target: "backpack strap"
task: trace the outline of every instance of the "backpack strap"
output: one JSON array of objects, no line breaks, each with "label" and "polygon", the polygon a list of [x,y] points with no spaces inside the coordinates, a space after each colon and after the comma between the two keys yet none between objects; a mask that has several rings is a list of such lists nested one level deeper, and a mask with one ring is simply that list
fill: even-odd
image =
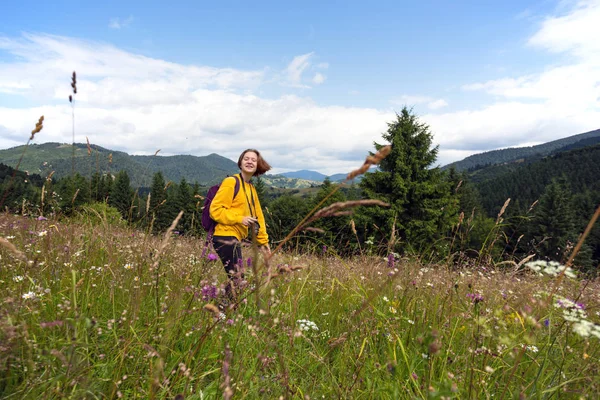
[{"label": "backpack strap", "polygon": [[240,179],[237,174],[232,177],[234,177],[236,181],[234,189],[234,194],[232,200],[233,201],[239,192],[240,188]]}]

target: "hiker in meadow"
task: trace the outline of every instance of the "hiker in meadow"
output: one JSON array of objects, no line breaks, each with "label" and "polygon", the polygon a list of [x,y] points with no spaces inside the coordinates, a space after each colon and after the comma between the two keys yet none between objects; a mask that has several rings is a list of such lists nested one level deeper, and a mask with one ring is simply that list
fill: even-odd
[{"label": "hiker in meadow", "polygon": [[213,245],[224,267],[229,279],[226,289],[226,294],[229,299],[233,298],[235,288],[239,280],[243,279],[241,268],[243,263],[242,254],[242,242],[256,243],[268,255],[270,251],[264,216],[255,187],[251,182],[252,177],[262,175],[272,168],[261,156],[260,152],[254,149],[247,149],[241,153],[237,162],[240,173],[223,180],[209,206],[210,218],[216,223],[212,237]]}]

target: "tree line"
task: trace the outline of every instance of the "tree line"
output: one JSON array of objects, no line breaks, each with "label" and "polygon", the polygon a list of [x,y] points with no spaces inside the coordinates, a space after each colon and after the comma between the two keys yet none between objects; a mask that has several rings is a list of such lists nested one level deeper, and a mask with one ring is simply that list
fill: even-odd
[{"label": "tree line", "polygon": [[[466,260],[484,262],[521,259],[533,253],[538,258],[564,262],[600,201],[600,186],[594,176],[598,176],[598,146],[560,154],[523,167],[493,180],[475,183],[470,181],[467,173],[434,167],[438,150],[429,127],[407,108],[403,108],[382,135],[383,142],[374,144],[374,151],[391,144],[391,152],[372,172],[368,172],[358,184],[342,185],[325,180],[317,190],[303,196],[291,191],[271,190],[259,178],[254,181],[263,207],[271,241],[276,245],[316,207],[323,208],[337,202],[365,199],[376,199],[388,203],[390,207],[364,207],[316,220],[309,228],[299,232],[286,246],[300,251],[332,252],[343,255],[360,254],[389,255],[416,254],[431,259],[460,264]],[[184,210],[183,217],[176,229],[179,234],[200,236],[204,234],[200,223],[204,195],[208,188],[182,179],[178,182],[166,181],[161,172],[154,173],[151,187],[134,190],[125,171],[111,174],[96,172],[88,178],[78,174],[56,180],[23,173],[2,165],[0,169],[0,193],[5,194],[2,206],[12,211],[70,216],[94,206],[108,207],[124,221],[156,234],[166,231],[179,211]],[[600,258],[600,227],[596,226],[580,252],[576,263],[588,272],[595,272]],[[573,171],[579,171],[583,164],[585,171],[574,178]]]}]

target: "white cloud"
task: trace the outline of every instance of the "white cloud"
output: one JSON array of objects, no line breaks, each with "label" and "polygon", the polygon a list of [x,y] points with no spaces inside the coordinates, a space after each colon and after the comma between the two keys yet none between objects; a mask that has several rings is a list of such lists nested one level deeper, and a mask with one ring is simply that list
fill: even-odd
[{"label": "white cloud", "polygon": [[323,74],[319,73],[316,73],[313,78],[312,81],[314,84],[322,84],[326,79],[326,78]]},{"label": "white cloud", "polygon": [[303,73],[310,65],[310,59],[314,54],[313,52],[305,54],[294,57],[292,61],[288,65],[286,69],[287,77],[287,83],[293,86],[300,86],[304,87],[301,82]]},{"label": "white cloud", "polygon": [[[0,61],[0,77],[12,77],[0,80],[0,88],[15,90],[39,106],[27,108],[0,107],[0,149],[25,143],[39,116],[45,115],[44,129],[36,136],[35,142],[71,142],[71,108],[67,99],[70,93],[70,78],[73,70],[77,70],[78,88],[75,103],[75,141],[84,143],[86,135],[93,144],[137,154],[154,154],[160,147],[161,155],[180,154],[206,155],[214,152],[235,159],[245,147],[258,147],[273,166],[283,169],[300,169],[313,168],[325,173],[347,172],[360,166],[375,140],[381,140],[381,134],[394,113],[374,109],[316,105],[310,98],[286,95],[276,98],[262,98],[252,93],[266,80],[264,71],[246,71],[198,66],[186,66],[130,53],[106,44],[45,35],[28,35],[19,40],[0,38],[0,50],[16,56],[14,61]],[[309,56],[296,60],[294,70],[302,72]]]},{"label": "white cloud", "polygon": [[598,62],[600,55],[600,6],[600,1],[596,0],[581,0],[576,2],[573,8],[564,15],[547,17],[542,24],[541,29],[532,36],[528,42],[529,45],[543,48],[552,52],[568,52],[584,59],[594,59]]},{"label": "white cloud", "polygon": [[434,110],[448,106],[448,102],[443,99],[436,99],[428,96],[410,95],[403,95],[398,98],[391,101],[392,104],[400,106],[406,106],[410,107],[416,105],[422,104],[426,104],[429,109]]},{"label": "white cloud", "polygon": [[439,100],[435,100],[428,103],[428,108],[434,110],[442,108],[448,106],[448,103],[443,99],[437,99]]},{"label": "white cloud", "polygon": [[466,155],[503,147],[527,146],[531,143],[541,143],[600,128],[600,40],[600,0],[590,1],[579,1],[560,15],[545,17],[539,29],[527,42],[530,47],[556,53],[561,52],[566,53],[568,62],[561,64],[554,63],[537,73],[470,84],[462,87],[464,91],[481,91],[494,96],[493,102],[475,110],[464,110],[450,113],[425,115],[424,119],[430,124],[440,146],[440,161],[443,165],[459,154]]},{"label": "white cloud", "polygon": [[130,16],[125,19],[117,18],[119,17],[113,18],[111,18],[109,22],[109,28],[114,29],[121,29],[129,26],[133,21],[133,16]]}]

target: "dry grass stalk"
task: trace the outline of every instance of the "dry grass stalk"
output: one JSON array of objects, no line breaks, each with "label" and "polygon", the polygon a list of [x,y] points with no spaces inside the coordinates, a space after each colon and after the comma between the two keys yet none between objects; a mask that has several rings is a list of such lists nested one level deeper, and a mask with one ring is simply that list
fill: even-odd
[{"label": "dry grass stalk", "polygon": [[72,204],[73,206],[80,190],[79,188],[78,188],[75,193],[72,199]]},{"label": "dry grass stalk", "polygon": [[34,139],[35,134],[39,133],[43,128],[43,126],[44,116],[42,115],[39,119],[34,129],[32,130],[31,135],[29,139],[30,141]]},{"label": "dry grass stalk", "polygon": [[91,156],[92,151],[88,137],[86,136],[87,147],[88,155],[89,156]]},{"label": "dry grass stalk", "polygon": [[204,305],[203,309],[214,314],[214,316],[218,317],[220,313],[220,310],[214,305],[209,303],[205,305]]},{"label": "dry grass stalk", "polygon": [[534,207],[536,206],[539,201],[540,200],[535,200],[530,206],[527,212],[527,213],[531,212]]},{"label": "dry grass stalk", "polygon": [[501,221],[501,217],[504,213],[511,200],[511,198],[508,198],[505,202],[497,216],[496,225],[500,223]]},{"label": "dry grass stalk", "polygon": [[231,377],[229,371],[232,359],[232,352],[228,344],[225,347],[224,357],[223,361],[222,372],[224,377],[224,381],[222,385],[223,389],[223,399],[227,400],[231,399],[233,395],[233,391],[231,387]]},{"label": "dry grass stalk", "polygon": [[459,188],[460,188],[463,182],[463,180],[460,180],[455,189],[455,193],[457,193]]},{"label": "dry grass stalk", "polygon": [[165,233],[164,238],[160,246],[154,255],[154,261],[152,266],[152,270],[156,269],[158,266],[160,256],[168,244],[172,233],[177,225],[183,214],[183,211],[180,211],[176,218],[173,221],[171,225]]},{"label": "dry grass stalk", "polygon": [[150,213],[149,212],[151,196],[151,193],[149,193],[147,198],[146,207],[146,214]]},{"label": "dry grass stalk", "polygon": [[317,219],[326,217],[331,216],[335,213],[341,210],[350,208],[354,208],[360,206],[376,206],[389,207],[389,204],[379,200],[369,199],[365,199],[363,200],[356,200],[341,202],[337,202],[323,208],[315,213],[307,222],[311,222]]},{"label": "dry grass stalk", "polygon": [[26,260],[26,257],[24,253],[20,251],[10,242],[7,239],[0,237],[0,245],[5,248],[17,258],[22,260]]},{"label": "dry grass stalk", "polygon": [[361,167],[351,172],[347,175],[346,180],[353,180],[356,176],[361,175],[368,171],[368,170],[372,165],[376,165],[384,159],[390,153],[392,148],[390,144],[381,148],[376,154],[367,156],[366,160]]},{"label": "dry grass stalk", "polygon": [[41,191],[41,197],[40,202],[41,206],[40,215],[43,216],[44,205],[45,191],[45,182],[42,186]]},{"label": "dry grass stalk", "polygon": [[161,150],[162,149],[158,149],[154,154],[154,156],[158,156],[157,155]]}]

